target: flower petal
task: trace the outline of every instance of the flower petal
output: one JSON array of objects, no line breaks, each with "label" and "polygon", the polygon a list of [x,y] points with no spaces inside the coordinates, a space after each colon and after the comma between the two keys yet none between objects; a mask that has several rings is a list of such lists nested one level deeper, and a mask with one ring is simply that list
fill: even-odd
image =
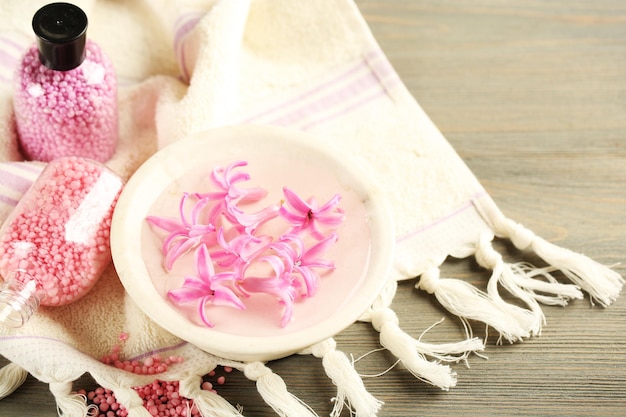
[{"label": "flower petal", "polygon": [[210,282],[212,277],[215,273],[213,265],[207,246],[203,243],[199,248],[196,253],[196,270],[200,278],[206,281],[206,282]]},{"label": "flower petal", "polygon": [[179,203],[179,215],[182,222],[183,226],[188,227],[190,226],[190,224],[186,219],[184,207],[186,202],[190,195],[186,192],[184,192]]},{"label": "flower petal", "polygon": [[194,205],[192,209],[190,217],[193,225],[198,225],[200,222],[200,216],[202,213],[203,209],[207,206],[210,201],[208,198],[203,198],[198,201]]},{"label": "flower petal", "polygon": [[294,192],[294,191],[287,187],[283,187],[284,196],[289,205],[300,214],[305,216],[312,208]]},{"label": "flower petal", "polygon": [[313,270],[308,267],[297,266],[293,268],[302,275],[302,277],[305,284],[306,290],[306,296],[311,297],[316,293],[319,286],[319,275],[314,272]]},{"label": "flower petal", "polygon": [[207,296],[202,299],[198,304],[198,313],[203,323],[208,327],[214,327],[214,323],[208,319],[208,318],[206,314],[206,305],[210,300],[212,298]]},{"label": "flower petal", "polygon": [[178,220],[172,217],[167,218],[163,217],[152,216],[148,216],[146,219],[150,225],[157,227],[165,231],[170,232],[176,232],[184,227]]},{"label": "flower petal", "polygon": [[338,237],[337,233],[332,233],[309,248],[305,250],[301,257],[302,261],[308,265],[315,260],[316,257],[323,256],[326,251],[337,241]]},{"label": "flower petal", "polygon": [[214,297],[211,303],[215,305],[226,306],[236,308],[243,311],[246,307],[241,300],[234,291],[227,287],[223,287],[219,286],[221,287],[216,288],[214,293]]},{"label": "flower petal", "polygon": [[341,199],[341,195],[340,194],[336,194],[323,205],[314,210],[314,212],[319,213],[329,211],[336,207],[339,203]]},{"label": "flower petal", "polygon": [[167,270],[171,270],[173,266],[177,259],[194,248],[198,242],[193,239],[181,239],[170,246],[167,250],[165,256],[165,265]]},{"label": "flower petal", "polygon": [[198,280],[185,280],[185,283],[179,288],[168,291],[168,297],[174,301],[178,303],[185,303],[197,300],[208,295],[212,295],[212,290],[207,286],[202,285]]},{"label": "flower petal", "polygon": [[285,264],[283,260],[279,257],[274,255],[270,255],[262,257],[258,260],[264,261],[270,264],[274,271],[276,279],[281,280],[284,274],[285,270]]},{"label": "flower petal", "polygon": [[249,214],[245,213],[236,206],[230,205],[226,208],[234,218],[238,224],[244,227],[247,233],[252,233],[263,224],[278,216],[279,215],[280,205],[271,205],[255,213]]},{"label": "flower petal", "polygon": [[255,202],[260,200],[266,196],[268,191],[260,187],[252,187],[245,190],[245,196],[242,197],[241,202]]}]

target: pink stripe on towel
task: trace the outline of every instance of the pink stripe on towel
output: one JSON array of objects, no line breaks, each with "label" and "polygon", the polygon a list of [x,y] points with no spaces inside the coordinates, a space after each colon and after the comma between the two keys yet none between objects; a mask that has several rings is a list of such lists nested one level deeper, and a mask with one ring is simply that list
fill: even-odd
[{"label": "pink stripe on towel", "polygon": [[183,44],[185,36],[192,31],[205,14],[204,12],[188,12],[179,16],[175,25],[175,30],[173,42],[174,44],[174,50],[183,74],[182,75],[185,82],[188,82],[190,78],[190,72],[185,61],[184,44]]},{"label": "pink stripe on towel", "polygon": [[18,202],[18,200],[11,198],[7,196],[3,195],[0,194],[0,203],[3,203],[12,206],[16,206]]},{"label": "pink stripe on towel", "polygon": [[345,80],[354,76],[354,74],[366,67],[365,61],[360,61],[345,71],[334,77],[306,91],[301,94],[290,99],[275,106],[262,111],[250,117],[247,121],[252,121],[271,114],[280,112],[293,106],[297,105],[310,97],[320,94]]},{"label": "pink stripe on towel", "polygon": [[374,50],[364,55],[361,60],[329,78],[290,98],[257,112],[243,121],[245,123],[255,122],[286,126],[293,126],[305,129],[350,113],[357,110],[368,103],[376,99],[391,95],[390,90],[400,83],[400,79],[381,50]]},{"label": "pink stripe on towel", "polygon": [[367,72],[359,78],[355,79],[347,85],[320,98],[277,118],[270,121],[271,124],[282,125],[293,125],[312,116],[316,116],[335,108],[344,105],[350,101],[355,99],[372,90],[383,91],[378,80],[373,73]]},{"label": "pink stripe on towel", "polygon": [[25,178],[8,171],[3,170],[0,165],[0,185],[2,185],[13,190],[23,193],[31,186],[33,182],[31,179]]}]

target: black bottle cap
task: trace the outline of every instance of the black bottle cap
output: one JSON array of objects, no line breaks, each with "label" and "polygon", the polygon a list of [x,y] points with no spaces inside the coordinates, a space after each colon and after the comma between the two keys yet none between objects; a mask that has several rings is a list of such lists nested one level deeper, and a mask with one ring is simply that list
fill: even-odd
[{"label": "black bottle cap", "polygon": [[37,38],[39,53],[39,58],[42,64],[51,69],[61,71],[66,71],[77,67],[83,62],[88,20],[86,14],[77,6],[67,3],[51,3],[38,10],[33,17],[32,26]]}]

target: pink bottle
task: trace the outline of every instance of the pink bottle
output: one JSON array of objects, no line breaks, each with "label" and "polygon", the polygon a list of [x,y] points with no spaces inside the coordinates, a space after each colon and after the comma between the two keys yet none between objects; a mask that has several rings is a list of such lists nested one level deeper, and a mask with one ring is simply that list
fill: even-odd
[{"label": "pink bottle", "polygon": [[104,162],[113,155],[118,138],[117,83],[113,65],[97,44],[86,38],[87,16],[79,7],[67,3],[52,3],[41,8],[34,15],[32,25],[38,41],[26,51],[16,71],[14,85],[14,107],[19,142],[24,156],[29,160],[50,161],[61,156],[79,156]]},{"label": "pink bottle", "polygon": [[4,281],[0,286],[0,323],[13,327],[18,327],[25,323],[39,305],[54,306],[65,305],[78,299],[88,292],[111,261],[109,238],[111,219],[116,202],[124,182],[115,174],[97,161],[76,157],[63,157],[50,162],[13,210],[0,230],[0,274]]}]

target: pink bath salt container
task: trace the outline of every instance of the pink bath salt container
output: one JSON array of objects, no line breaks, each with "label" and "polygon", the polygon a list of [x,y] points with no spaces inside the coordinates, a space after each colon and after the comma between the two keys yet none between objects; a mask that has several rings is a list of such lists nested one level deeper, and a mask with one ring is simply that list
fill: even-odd
[{"label": "pink bath salt container", "polygon": [[117,82],[113,64],[97,44],[86,38],[88,18],[79,7],[66,3],[52,3],[41,8],[34,15],[32,24],[37,40],[25,53],[16,69],[14,81],[14,108],[19,144],[26,159],[43,161],[47,162],[63,156],[78,156],[105,162],[113,155],[118,139],[118,121]]},{"label": "pink bath salt container", "polygon": [[77,300],[88,292],[111,261],[109,234],[113,211],[124,182],[113,172],[97,161],[76,157],[64,157],[50,162],[19,202],[0,229],[0,275],[4,281],[0,287],[0,321],[12,327],[18,327],[24,324],[39,305],[52,306],[61,306]]}]

